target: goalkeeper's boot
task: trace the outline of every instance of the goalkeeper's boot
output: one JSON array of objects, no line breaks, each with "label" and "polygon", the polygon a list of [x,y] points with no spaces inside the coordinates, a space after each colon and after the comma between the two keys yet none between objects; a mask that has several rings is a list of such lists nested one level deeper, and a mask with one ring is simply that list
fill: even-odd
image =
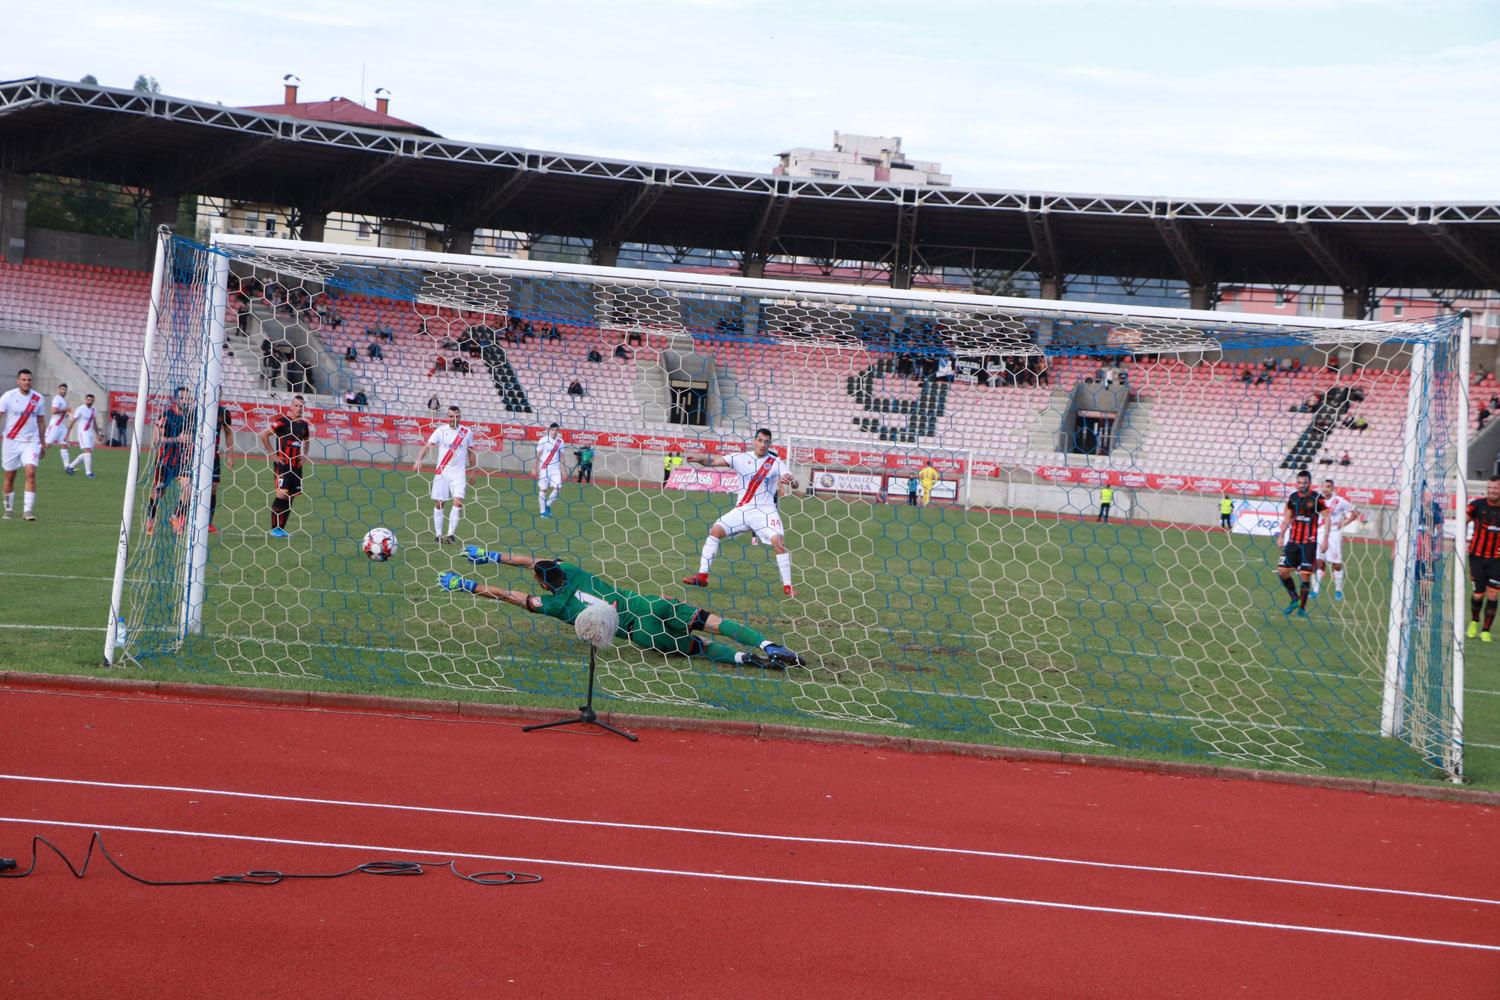
[{"label": "goalkeeper's boot", "polygon": [[775,661],[750,653],[744,653],[739,665],[774,671],[780,671],[785,669],[784,665]]},{"label": "goalkeeper's boot", "polygon": [[700,572],[682,579],[683,585],[702,587],[706,588],[709,584],[709,574],[705,572]]},{"label": "goalkeeper's boot", "polygon": [[1300,603],[1297,599],[1293,599],[1283,610],[1283,614],[1286,616],[1291,616],[1295,611],[1300,610]]},{"label": "goalkeeper's boot", "polygon": [[490,563],[499,561],[499,553],[489,551],[484,546],[470,545],[465,547],[465,555],[472,562],[478,564]]},{"label": "goalkeeper's boot", "polygon": [[1481,642],[1486,643],[1492,642],[1491,633],[1487,630],[1481,631],[1479,637]]},{"label": "goalkeeper's boot", "polygon": [[476,586],[476,582],[466,579],[459,574],[451,571],[447,571],[439,575],[438,582],[439,588],[446,591],[466,591],[472,593]]},{"label": "goalkeeper's boot", "polygon": [[1468,638],[1474,638],[1478,635],[1479,629],[1479,623],[1476,621],[1471,621],[1468,626],[1466,634]]},{"label": "goalkeeper's boot", "polygon": [[772,643],[762,647],[762,652],[773,661],[784,666],[805,666],[805,660],[787,647]]}]

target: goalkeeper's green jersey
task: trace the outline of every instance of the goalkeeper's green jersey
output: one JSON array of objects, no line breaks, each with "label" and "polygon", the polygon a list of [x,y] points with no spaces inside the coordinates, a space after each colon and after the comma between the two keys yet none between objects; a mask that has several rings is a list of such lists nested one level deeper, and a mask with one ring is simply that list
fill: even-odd
[{"label": "goalkeeper's green jersey", "polygon": [[633,606],[632,600],[640,596],[629,590],[621,588],[572,564],[560,563],[559,567],[565,575],[565,584],[553,592],[543,594],[539,599],[539,612],[567,623],[573,623],[581,612],[591,604],[607,604],[615,606],[622,613]]}]

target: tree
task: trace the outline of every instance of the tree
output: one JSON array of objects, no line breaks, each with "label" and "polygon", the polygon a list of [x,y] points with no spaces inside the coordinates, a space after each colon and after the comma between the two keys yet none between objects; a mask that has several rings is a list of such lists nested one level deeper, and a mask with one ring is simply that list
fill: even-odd
[{"label": "tree", "polygon": [[81,78],[79,82],[88,85],[98,85],[98,80],[96,76],[92,74],[87,74]]},{"label": "tree", "polygon": [[142,74],[136,78],[133,84],[133,90],[140,93],[149,93],[153,94],[161,92],[161,88],[159,83],[156,78]]}]

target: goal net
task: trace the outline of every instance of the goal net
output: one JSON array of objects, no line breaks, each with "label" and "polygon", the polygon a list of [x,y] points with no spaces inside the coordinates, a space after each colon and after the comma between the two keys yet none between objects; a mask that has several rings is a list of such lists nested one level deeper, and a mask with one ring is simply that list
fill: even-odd
[{"label": "goal net", "polygon": [[[734,623],[717,637],[690,613],[666,629],[683,644],[618,641],[600,654],[601,697],[639,711],[770,720],[982,742],[1401,777],[1461,773],[1463,634],[1470,618],[1462,575],[1467,351],[1461,319],[1387,325],[813,285],[231,237],[209,246],[164,237],[138,387],[110,401],[138,415],[106,658],[224,673],[313,678],[379,693],[419,685],[542,705],[570,701],[579,690],[581,643],[561,621],[439,583],[442,575],[544,598],[534,572],[467,559],[464,546],[565,562],[642,595],[659,595]],[[790,565],[769,528],[705,544],[715,522],[756,526],[735,511],[746,480],[723,461],[748,450],[762,427],[788,468],[768,517],[778,518]],[[1281,523],[1301,469],[1317,491],[1341,497],[1340,533],[1289,549]],[[753,654],[760,638],[790,647],[806,660],[783,671],[711,658],[693,636]],[[466,492],[455,520],[451,476],[433,478],[453,422],[468,435]],[[360,540],[375,526],[391,529],[399,547],[389,562],[366,558]],[[716,546],[707,589],[685,585]],[[549,457],[562,465],[556,488],[536,471]]]}]

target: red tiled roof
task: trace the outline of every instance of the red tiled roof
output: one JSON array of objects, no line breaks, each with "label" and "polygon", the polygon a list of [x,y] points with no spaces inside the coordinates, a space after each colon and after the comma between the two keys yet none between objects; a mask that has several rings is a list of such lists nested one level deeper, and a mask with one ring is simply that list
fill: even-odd
[{"label": "red tiled roof", "polygon": [[411,132],[431,136],[439,135],[420,125],[384,114],[342,97],[333,100],[245,107],[243,110],[280,115],[328,123],[393,131]]}]

